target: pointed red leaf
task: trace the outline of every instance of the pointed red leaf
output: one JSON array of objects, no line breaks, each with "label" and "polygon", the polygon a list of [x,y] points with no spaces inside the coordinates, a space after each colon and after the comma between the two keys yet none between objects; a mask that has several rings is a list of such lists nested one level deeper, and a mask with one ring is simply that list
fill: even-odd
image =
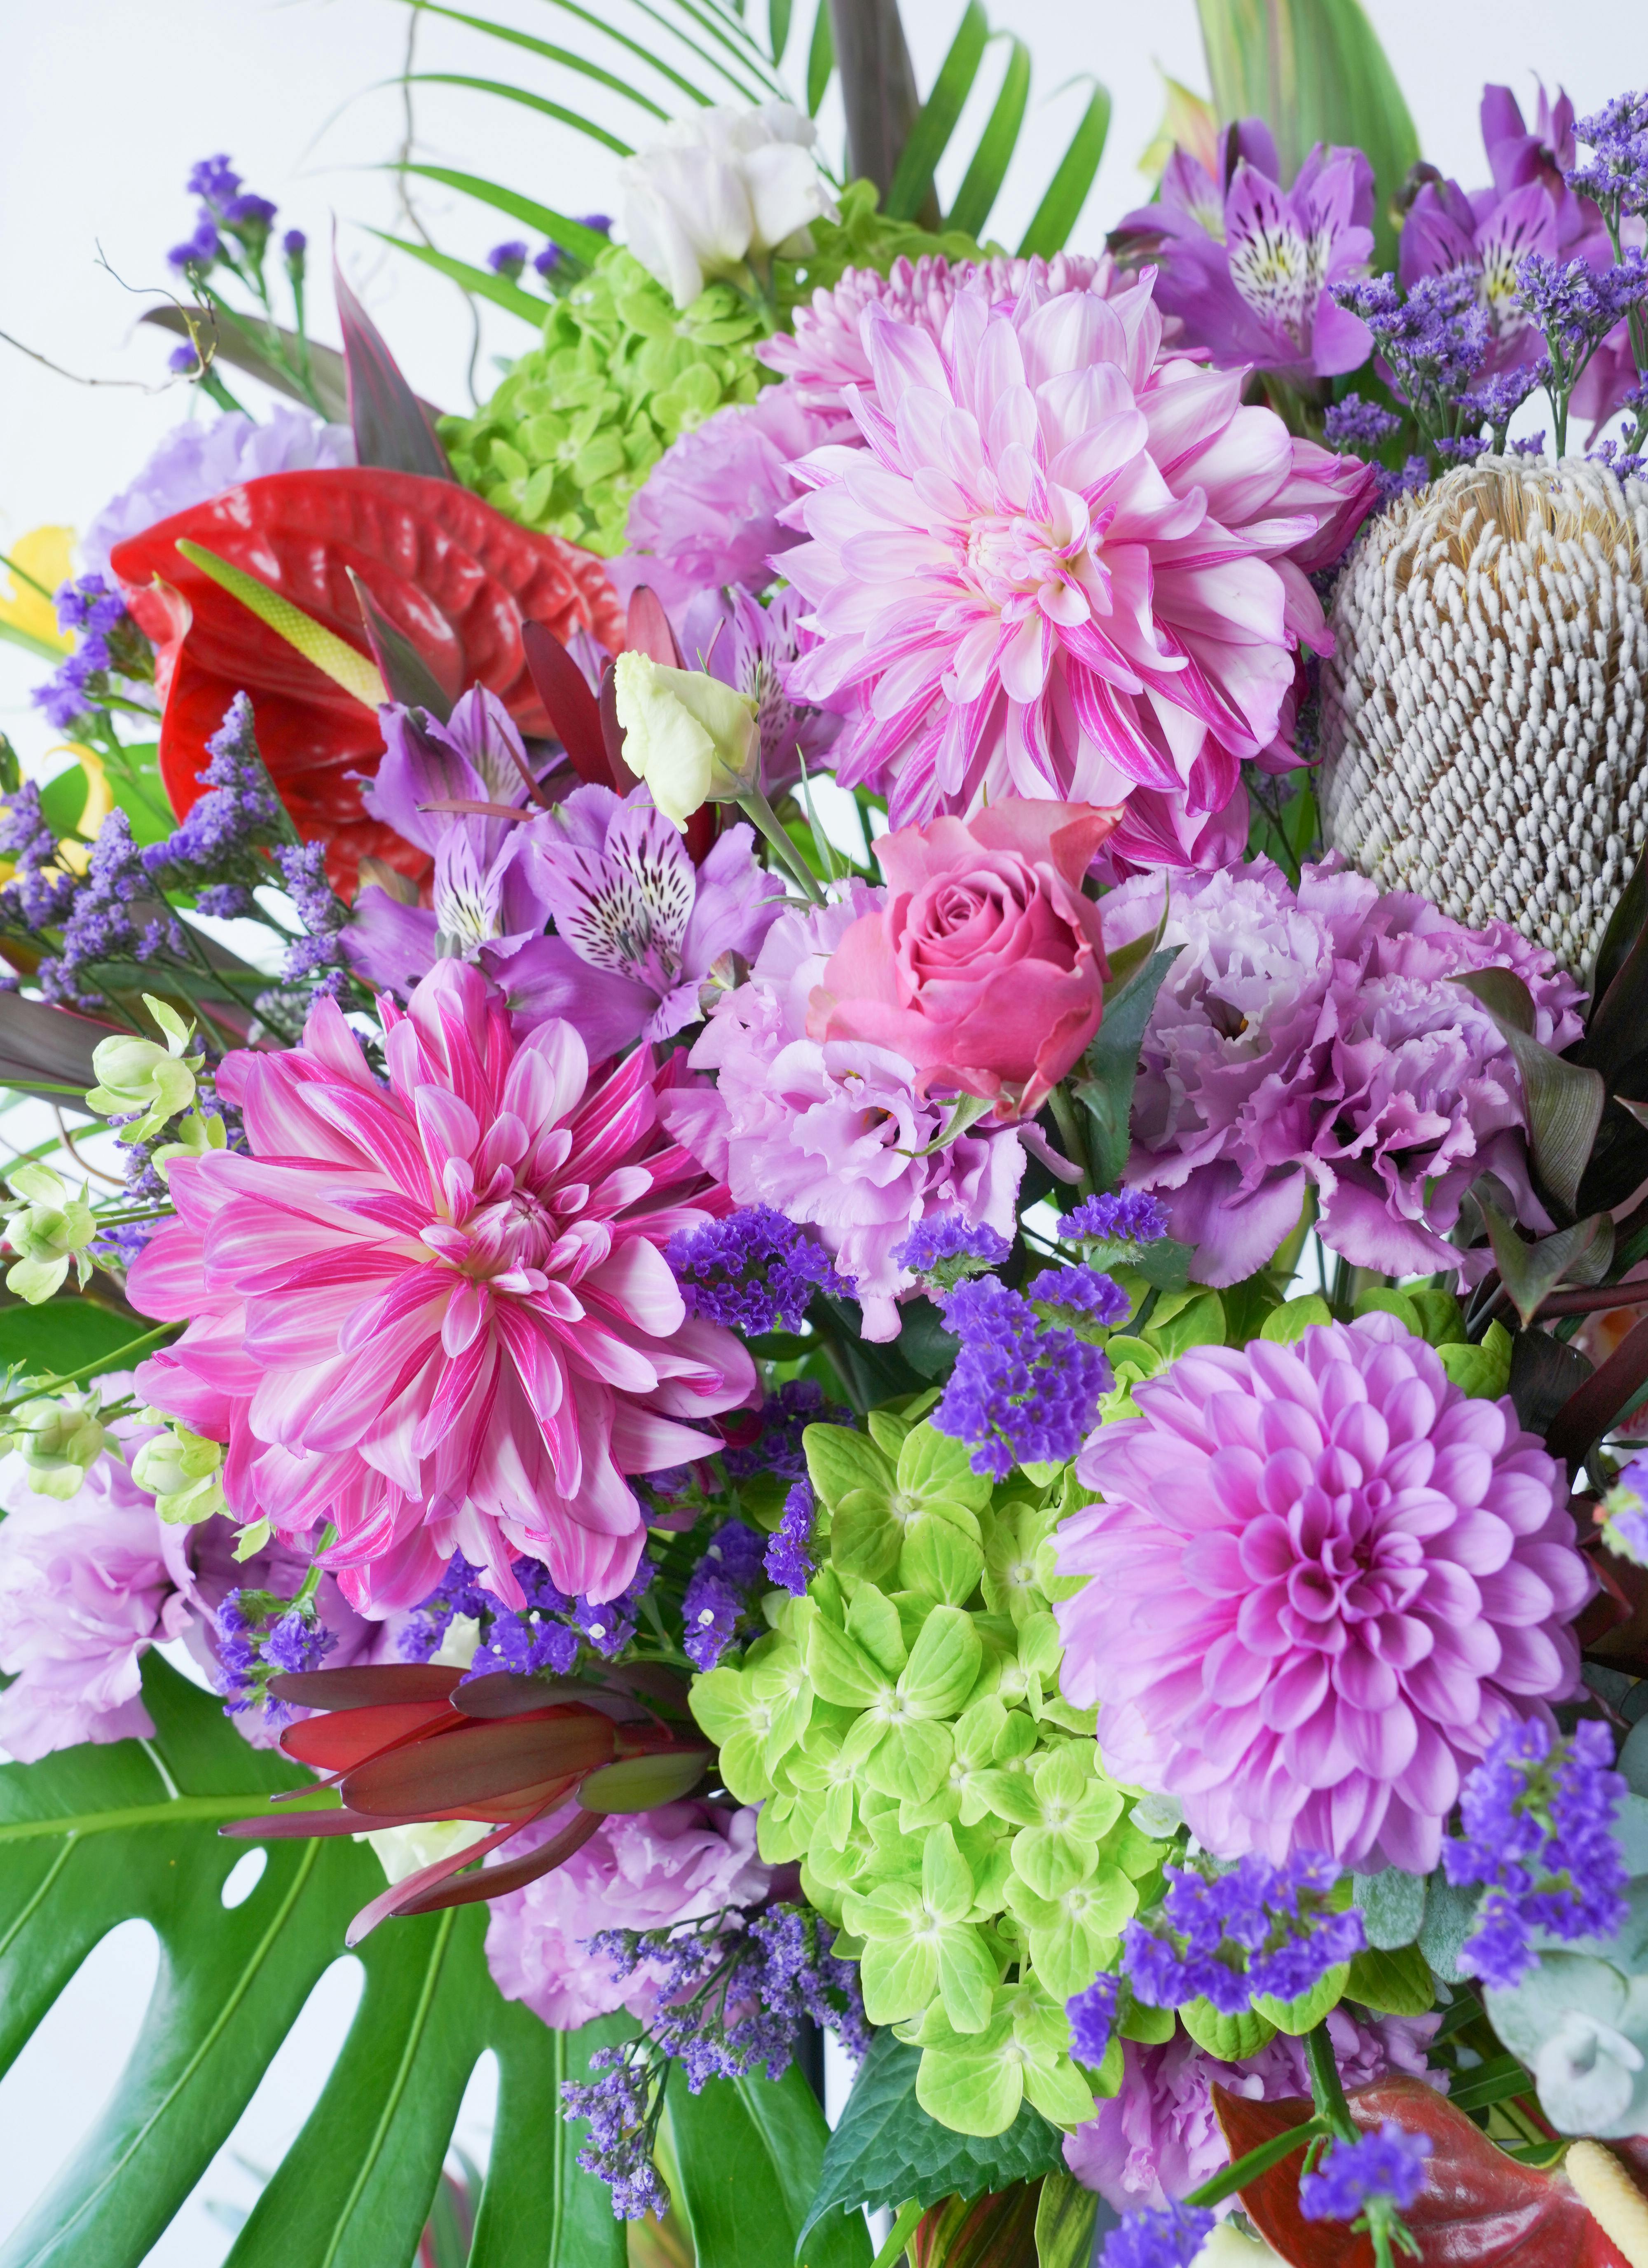
[{"label": "pointed red leaf", "polygon": [[390,699],[404,706],[423,708],[441,724],[449,722],[454,697],[438,681],[414,644],[393,625],[352,569],[349,578],[357,600],[367,643]]},{"label": "pointed red leaf", "polygon": [[386,1664],[279,1674],[269,1681],[269,1690],[276,1698],[291,1705],[323,1710],[350,1710],[394,1703],[445,1701],[464,1675],[460,1669],[436,1664]]},{"label": "pointed red leaf", "polygon": [[599,703],[578,666],[559,638],[541,622],[526,622],[522,630],[523,652],[533,684],[572,767],[585,783],[611,787],[615,783],[603,739]]},{"label": "pointed red leaf", "polygon": [[612,1760],[614,1729],[605,1717],[575,1707],[563,1707],[531,1718],[469,1722],[438,1739],[391,1750],[365,1761],[343,1784],[343,1800],[354,1808],[370,1812],[449,1811],[471,1808],[492,1799],[518,1799],[527,1787],[564,1776],[575,1776]]},{"label": "pointed red leaf", "polygon": [[664,607],[651,587],[641,584],[633,590],[627,609],[627,647],[646,654],[656,665],[684,669],[684,658]]},{"label": "pointed red leaf", "polygon": [[345,1946],[353,1948],[380,1923],[417,1898],[420,1894],[484,1856],[520,1830],[512,1821],[498,1827],[470,1845],[450,1852],[395,1881],[354,1916],[344,1933]]},{"label": "pointed red leaf", "polygon": [[596,1814],[578,1813],[569,1825],[537,1850],[483,1870],[476,1876],[460,1876],[423,1893],[397,1910],[407,1918],[453,1905],[492,1898],[520,1888],[563,1865],[591,1837],[601,1822]]},{"label": "pointed red leaf", "polygon": [[599,559],[558,540],[519,526],[452,482],[361,467],[277,474],[254,480],[117,544],[111,561],[139,623],[156,644],[163,708],[159,762],[167,792],[180,815],[198,799],[206,745],[238,690],[252,696],[260,747],[300,834],[328,842],[328,869],[337,887],[351,887],[360,856],[372,855],[419,878],[428,859],[365,813],[353,773],[373,774],[383,750],[378,718],[176,550],[185,537],[253,574],[364,654],[368,648],[350,570],[442,686],[460,690],[481,681],[497,693],[526,735],[548,738],[553,727],[526,668],[521,641],[522,620],[540,621],[563,639],[583,626],[612,650],[623,644],[623,617]]},{"label": "pointed red leaf", "polygon": [[342,1711],[299,1720],[283,1732],[280,1744],[285,1754],[328,1774],[349,1770],[372,1756],[434,1733],[442,1724],[454,1726],[465,1722],[460,1714],[444,1701],[394,1703]]},{"label": "pointed red leaf", "polygon": [[224,1823],[217,1831],[224,1837],[254,1841],[263,1839],[298,1839],[380,1831],[394,1827],[423,1823],[423,1815],[414,1814],[398,1817],[360,1814],[342,1808],[324,1809],[291,1810],[249,1817]]},{"label": "pointed red leaf", "polygon": [[521,1716],[541,1710],[548,1704],[575,1701],[617,1721],[634,1722],[647,1713],[640,1704],[573,1679],[498,1672],[467,1679],[454,1692],[453,1704],[468,1718],[492,1719]]},{"label": "pointed red leaf", "polygon": [[[1365,2129],[1391,2120],[1432,2140],[1426,2187],[1405,2218],[1426,2268],[1629,2268],[1629,2264],[1587,2211],[1564,2175],[1522,2165],[1498,2149],[1465,2114],[1418,2079],[1399,2074],[1350,2095],[1351,2116]],[[1304,2147],[1241,2191],[1241,2203],[1266,2242],[1293,2268],[1373,2268],[1372,2242],[1340,2222],[1305,2220],[1298,2201]],[[1253,2101],[1214,2086],[1214,2105],[1233,2160],[1310,2117],[1312,2105],[1297,2100]]]},{"label": "pointed red leaf", "polygon": [[432,424],[400,369],[387,344],[346,280],[335,256],[334,293],[342,329],[349,416],[358,464],[453,482],[456,477]]}]

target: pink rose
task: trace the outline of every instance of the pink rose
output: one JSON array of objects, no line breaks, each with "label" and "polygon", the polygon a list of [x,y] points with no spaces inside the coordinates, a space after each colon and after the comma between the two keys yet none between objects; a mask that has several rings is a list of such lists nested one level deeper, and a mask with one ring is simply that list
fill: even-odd
[{"label": "pink rose", "polygon": [[874,847],[888,887],[884,903],[850,926],[809,999],[808,1034],[817,1041],[864,1041],[896,1051],[916,1067],[922,1093],[936,1086],[991,1098],[998,1118],[1030,1117],[1087,1045],[1100,1023],[1107,968],[1097,905],[1080,887],[1095,853],[1123,814],[1119,808],[1009,799],[965,819],[945,817],[884,836]]}]

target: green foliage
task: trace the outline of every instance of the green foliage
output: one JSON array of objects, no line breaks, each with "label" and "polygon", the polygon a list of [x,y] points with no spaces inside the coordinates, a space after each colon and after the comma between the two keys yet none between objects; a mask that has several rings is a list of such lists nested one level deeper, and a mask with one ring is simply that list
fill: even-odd
[{"label": "green foliage", "polygon": [[1376,2012],[1415,2018],[1429,2012],[1435,1998],[1435,1986],[1428,1962],[1416,1946],[1410,1945],[1394,1950],[1366,1949],[1353,1957],[1345,1989],[1346,1996]]},{"label": "green foliage", "polygon": [[91,1376],[109,1366],[121,1350],[151,1335],[152,1327],[143,1321],[71,1295],[56,1297],[39,1306],[14,1305],[0,1308],[0,1365],[23,1364],[33,1374],[59,1376],[71,1373]]},{"label": "green foliage", "polygon": [[1376,176],[1375,269],[1394,267],[1396,244],[1392,203],[1420,153],[1416,134],[1394,76],[1358,0],[1197,0],[1211,86],[1221,123],[1254,114],[1264,117],[1275,135],[1284,180],[1291,180],[1314,142],[1358,146],[1368,154]]},{"label": "green foliage", "polygon": [[[775,312],[725,283],[713,283],[684,311],[626,250],[608,246],[595,259],[588,274],[546,311],[543,343],[520,357],[482,411],[441,421],[441,436],[459,477],[509,517],[610,556],[622,549],[630,500],[666,448],[725,406],[753,401],[768,376],[755,358],[754,348],[773,328]],[[898,256],[941,250],[957,257],[977,253],[970,239],[931,236],[879,216],[869,185],[858,183],[842,194],[840,223],[813,225],[814,251],[806,260],[774,262],[777,316],[854,265],[888,269]]]},{"label": "green foliage", "polygon": [[965,1448],[922,1421],[879,1410],[864,1434],[832,1425],[809,1426],[805,1447],[831,1557],[804,1599],[773,1602],[776,1626],[744,1657],[694,1682],[694,1713],[720,1746],[723,1778],[741,1801],[761,1801],[761,1848],[771,1862],[800,1861],[805,1895],[845,1933],[836,1949],[859,1961],[867,2014],[923,2049],[918,2100],[941,2123],[983,2137],[1005,2130],[1026,2098],[1046,2117],[1070,2123],[1089,2114],[1093,2088],[1071,2066],[1063,2001],[1115,1961],[1120,1930],[1155,1885],[1166,1846],[1131,1827],[1126,1794],[1100,1771],[1089,1715],[1065,1704],[1056,1688],[1062,1647],[1051,1606],[1051,1536],[1059,1517],[1083,1499],[1067,1475],[1044,1488],[1021,1478],[995,1488],[971,1470]]},{"label": "green foliage", "polygon": [[1062,2168],[1061,2135],[1035,2109],[1026,2103],[1000,2132],[990,2137],[965,2137],[923,2110],[916,2090],[922,2056],[889,2030],[876,2034],[839,2123],[825,2150],[819,2184],[803,2229],[797,2257],[813,2257],[809,2232],[861,2205],[900,2207],[911,2198],[925,2207],[953,2194],[975,2197]]},{"label": "green foliage", "polygon": [[[339,1954],[349,1918],[384,1887],[378,1860],[349,1838],[269,1842],[264,1874],[245,1902],[225,1911],[223,1883],[249,1845],[219,1838],[222,1822],[260,1812],[273,1792],[311,1786],[309,1776],[278,1755],[250,1749],[217,1705],[151,1653],[144,1661],[143,1694],[157,1729],[151,1742],[78,1747],[0,1773],[0,2071],[11,2066],[92,1947],[122,1920],[143,1918],[160,1939],[160,1977],[132,2056],[81,2148],[1,2250],[7,2268],[138,2268],[231,2132],[317,1981]],[[472,1906],[384,1926],[364,1946],[364,1986],[357,2014],[315,2109],[234,2242],[231,2268],[379,2268],[413,2258],[470,2073],[489,2048],[499,2062],[498,2123],[469,2268],[622,2268],[628,2248],[603,2185],[575,2166],[582,2133],[559,2117],[561,2082],[585,2078],[591,2052],[631,2029],[622,2015],[563,2036],[497,1992],[484,1960],[485,1907]],[[824,2146],[821,2115],[803,2087],[718,2083],[678,2120],[675,2139],[683,2213],[710,2225],[731,2163],[768,2217],[773,2268],[785,2260]],[[868,2248],[850,2242],[819,2254],[813,2268],[861,2268]]]}]

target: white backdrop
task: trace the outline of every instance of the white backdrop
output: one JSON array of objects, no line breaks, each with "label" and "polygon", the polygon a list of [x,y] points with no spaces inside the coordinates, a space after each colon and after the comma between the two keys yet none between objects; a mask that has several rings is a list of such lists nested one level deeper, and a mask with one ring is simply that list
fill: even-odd
[{"label": "white backdrop", "polygon": [[[399,92],[409,13],[401,0],[0,0],[0,327],[16,343],[0,342],[0,550],[40,522],[82,526],[191,406],[187,387],[165,383],[167,340],[133,326],[169,276],[164,254],[193,225],[182,180],[194,159],[219,150],[308,237],[316,257],[314,335],[335,338],[324,270],[333,216],[345,266],[421,394],[454,409],[467,405],[470,322],[455,290],[365,232],[395,225],[394,158],[405,130]],[[1499,0],[1491,15],[1464,0],[1367,0],[1431,160],[1471,187],[1486,179],[1475,114],[1483,71],[1508,79],[1530,111],[1536,74],[1565,85],[1582,112],[1648,71],[1639,0]],[[1024,227],[1085,96],[1064,84],[1084,71],[1102,78],[1115,101],[1109,146],[1076,242],[1091,243],[1142,195],[1136,161],[1161,118],[1161,71],[1205,92],[1195,0],[1098,6],[1089,0],[989,0],[992,23],[1019,31],[1034,58],[1031,121],[994,225],[1005,241]],[[152,1941],[134,1924],[99,1947],[0,2090],[0,2238],[19,2219],[92,2119],[136,2031],[155,1970]],[[246,2205],[302,2121],[342,2036],[354,1999],[353,1963],[341,1962],[324,1982],[231,2143],[183,2216],[151,2256],[155,2268],[212,2268],[232,2241],[217,2206]],[[419,155],[495,180],[571,214],[612,207],[615,159],[533,113],[455,89],[418,93]],[[509,79],[584,107],[578,84],[555,85],[548,63],[424,16],[416,67]],[[478,261],[514,225],[430,184],[417,186],[420,211],[442,247]],[[54,736],[27,701],[43,666],[0,644],[0,723],[31,763],[49,766]],[[919,77],[928,84],[953,33],[960,0],[904,0]],[[488,0],[467,9],[571,46],[585,35],[542,0]],[[489,390],[492,356],[521,351],[531,335],[508,315],[489,311],[476,386]],[[475,2149],[487,2127],[485,2073],[473,2090],[460,2136]],[[798,0],[791,70],[800,75],[812,0]],[[633,115],[607,111],[605,121],[634,139]],[[957,137],[969,150],[978,121]]]}]

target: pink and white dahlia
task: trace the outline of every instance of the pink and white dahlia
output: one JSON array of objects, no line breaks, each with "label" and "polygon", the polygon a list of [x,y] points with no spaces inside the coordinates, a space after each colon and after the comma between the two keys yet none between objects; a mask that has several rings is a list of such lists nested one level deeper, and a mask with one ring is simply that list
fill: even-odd
[{"label": "pink and white dahlia", "polygon": [[938,1142],[953,1105],[925,1095],[925,1075],[897,1049],[863,1039],[809,1037],[809,1008],[835,954],[857,922],[883,910],[888,894],[857,882],[822,908],[782,915],[769,934],[747,982],[718,1001],[688,1059],[693,1068],[715,1072],[715,1084],[673,1093],[662,1106],[666,1124],[742,1205],[768,1204],[815,1228],[842,1274],[854,1278],[865,1339],[885,1341],[898,1334],[897,1299],[916,1290],[917,1281],[892,1257],[919,1221],[942,1215],[1012,1235],[1026,1154],[1017,1129],[974,1130],[945,1144]]},{"label": "pink and white dahlia", "polygon": [[1324,1850],[1348,1867],[1431,1872],[1462,1778],[1505,1727],[1578,1690],[1579,1647],[1570,1624],[1595,1586],[1575,1541],[1563,1472],[1519,1424],[1510,1399],[1469,1398],[1449,1381],[1435,1352],[1391,1316],[1375,1313],[1352,1324],[1310,1327],[1297,1344],[1196,1350],[1135,1392],[1141,1416],[1097,1431],[1078,1457],[1078,1476],[1104,1499],[1064,1521],[1057,1547],[1060,1574],[1093,1580],[1056,1609],[1063,1642],[1063,1691],[1078,1706],[1099,1705],[1099,1747],[1115,1778],[1180,1798],[1190,1829],[1216,1856]]},{"label": "pink and white dahlia", "polygon": [[1107,298],[1121,285],[1122,275],[1107,253],[1095,257],[1062,253],[1051,259],[998,256],[987,261],[951,263],[944,255],[924,255],[914,263],[901,256],[885,276],[872,269],[850,269],[834,287],[815,289],[810,304],[795,309],[791,333],[780,333],[756,346],[757,357],[788,380],[785,391],[809,408],[846,417],[848,387],[872,387],[875,382],[863,330],[863,317],[872,308],[887,319],[922,330],[937,342],[959,290],[979,278],[994,305],[1012,306],[1027,283],[1045,287],[1050,294],[1091,291]]},{"label": "pink and white dahlia", "polygon": [[[626,1978],[615,1979],[607,1961],[586,1949],[586,1940],[607,1929],[659,1929],[733,1907],[757,1904],[767,1896],[773,1872],[757,1855],[755,1810],[746,1807],[728,1815],[703,1803],[681,1801],[633,1815],[609,1815],[571,1859],[524,1888],[491,1901],[486,1941],[488,1965],[503,1996],[521,2001],[555,2029],[572,2029],[624,2007],[644,2019],[655,2006],[661,1973],[657,1963],[644,1962]],[[551,1839],[577,1814],[570,1809],[529,1828],[507,1845],[512,1859]]]},{"label": "pink and white dahlia", "polygon": [[[798,469],[810,492],[794,510],[811,540],[786,555],[786,573],[809,600],[820,644],[791,671],[791,692],[850,715],[835,755],[842,781],[885,787],[894,825],[1013,794],[1129,807],[1112,846],[1119,855],[1158,864],[1165,840],[1189,864],[1217,816],[1240,806],[1240,763],[1276,742],[1301,645],[1324,652],[1330,639],[1306,573],[1341,548],[1373,499],[1372,472],[1294,439],[1270,410],[1241,406],[1242,375],[1161,355],[1162,323],[1150,279],[1109,298],[1031,279],[1009,307],[980,279],[958,291],[940,338],[867,309],[861,327],[875,389],[847,397],[865,447],[820,447]],[[1221,856],[1236,856],[1238,828],[1217,830]]]},{"label": "pink and white dahlia", "polygon": [[644,1050],[592,1079],[585,1043],[563,1020],[549,1020],[517,1043],[503,999],[472,965],[444,960],[418,984],[405,1015],[384,1003],[388,1086],[380,1086],[335,1005],[318,1003],[296,1050],[231,1054],[218,1084],[243,1114],[248,1150],[180,1163],[171,1185],[179,1217],[154,1236],[130,1274],[129,1292],[141,1311],[190,1327],[138,1373],[141,1393],[198,1431],[230,1443],[224,1483],[232,1509],[295,1542],[330,1521],[338,1538],[321,1556],[354,1605],[375,1616],[418,1602],[460,1550],[511,1606],[524,1602],[509,1562],[518,1553],[544,1561],[561,1589],[602,1601],[625,1587],[644,1543],[644,1514],[628,1476],[687,1462],[717,1445],[690,1422],[747,1401],[756,1388],[752,1361],[732,1334],[688,1314],[661,1248],[725,1206],[725,1197],[660,1127],[660,1100],[688,1076]]}]

